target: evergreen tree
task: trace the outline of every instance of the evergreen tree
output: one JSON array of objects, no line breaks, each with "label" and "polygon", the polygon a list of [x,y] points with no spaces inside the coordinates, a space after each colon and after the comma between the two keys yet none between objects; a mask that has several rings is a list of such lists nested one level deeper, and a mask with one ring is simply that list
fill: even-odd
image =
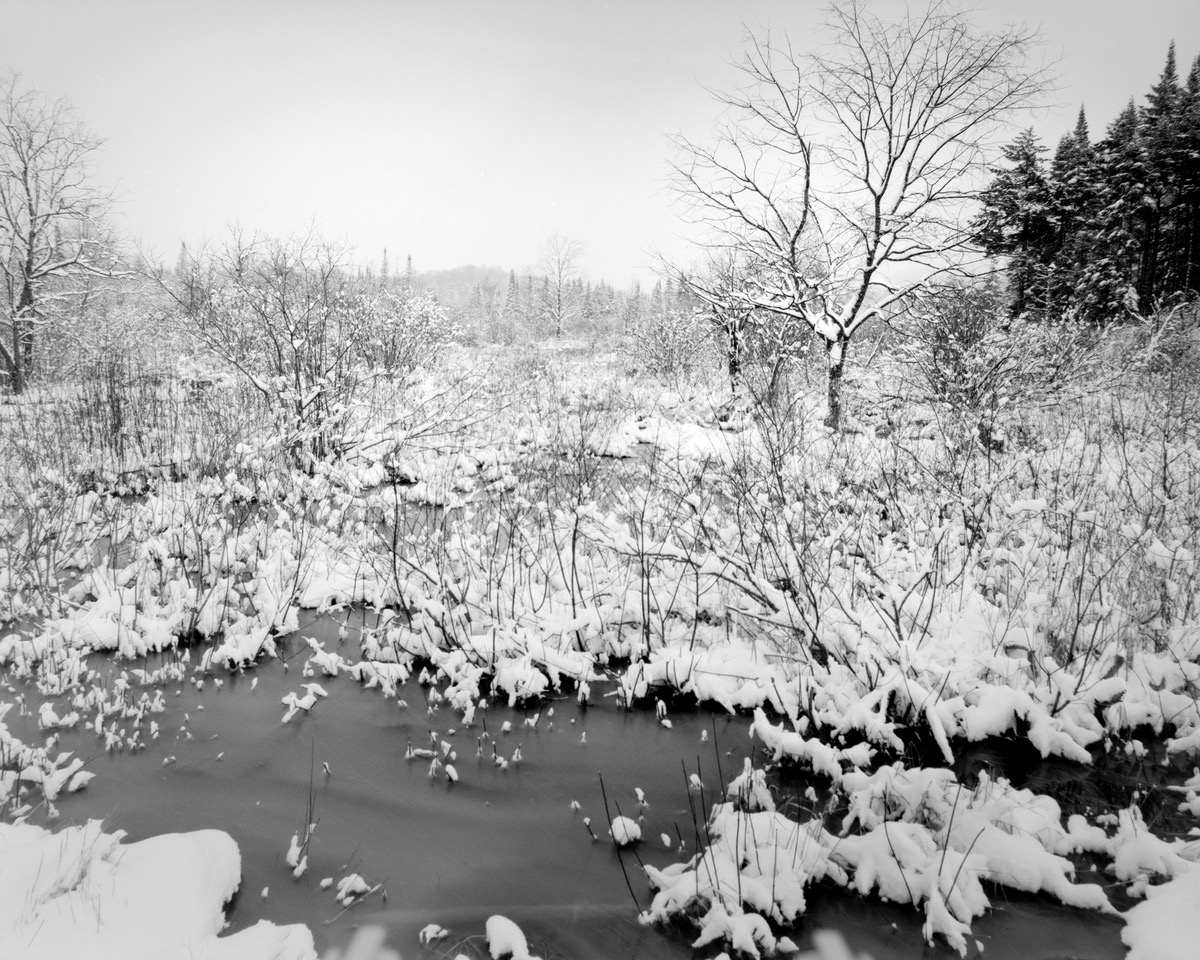
[{"label": "evergreen tree", "polygon": [[1169,47],[1166,62],[1159,80],[1147,96],[1148,104],[1141,110],[1141,119],[1144,136],[1153,160],[1161,153],[1169,151],[1177,119],[1178,110],[1182,97],[1177,71],[1175,45],[1173,41]]},{"label": "evergreen tree", "polygon": [[974,225],[977,239],[987,252],[1009,257],[1011,306],[1015,313],[1073,316],[1104,323],[1136,311],[1145,313],[1200,293],[1200,56],[1195,60],[1181,85],[1173,43],[1161,74],[1140,110],[1131,102],[1109,126],[1103,140],[1092,145],[1086,115],[1081,108],[1073,131],[1062,139],[1047,170],[1032,131],[1026,131],[1003,151],[1008,165],[992,169],[993,180],[980,196],[983,208]]},{"label": "evergreen tree", "polygon": [[1099,319],[1122,316],[1130,309],[1148,309],[1141,272],[1151,215],[1151,175],[1145,148],[1140,133],[1136,108],[1132,100],[1109,128],[1106,137],[1098,146],[1098,207],[1096,227],[1098,240],[1086,280],[1090,314]]},{"label": "evergreen tree", "polygon": [[1061,139],[1050,168],[1049,186],[1056,237],[1045,280],[1046,306],[1056,315],[1061,316],[1089,311],[1080,298],[1080,283],[1095,254],[1097,242],[1095,226],[1098,200],[1096,188],[1096,153],[1090,141],[1085,112],[1082,106],[1073,133]]},{"label": "evergreen tree", "polygon": [[503,313],[508,323],[514,323],[521,315],[520,290],[515,270],[510,270],[507,289],[503,307]]},{"label": "evergreen tree", "polygon": [[598,316],[597,306],[591,282],[589,280],[585,285],[582,296],[580,312],[582,317],[585,321],[590,323],[596,320]]},{"label": "evergreen tree", "polygon": [[1090,146],[1090,134],[1084,106],[1081,104],[1074,133],[1075,140],[1084,147]]},{"label": "evergreen tree", "polygon": [[1139,304],[1143,310],[1149,309],[1174,286],[1172,277],[1163,273],[1170,259],[1172,220],[1171,212],[1177,197],[1175,188],[1181,159],[1178,142],[1179,112],[1182,96],[1178,81],[1174,43],[1171,42],[1162,74],[1147,96],[1147,104],[1140,112],[1139,135],[1144,149],[1148,174],[1145,179],[1143,230],[1141,241],[1138,286]]},{"label": "evergreen tree", "polygon": [[665,308],[663,286],[661,280],[657,280],[650,296],[650,308],[652,312],[661,314]]},{"label": "evergreen tree", "polygon": [[467,307],[467,324],[478,334],[492,335],[489,305],[489,298],[480,283],[476,283],[473,289],[471,297]]},{"label": "evergreen tree", "polygon": [[1182,154],[1178,169],[1180,228],[1176,241],[1178,252],[1176,275],[1180,290],[1186,296],[1194,297],[1200,293],[1200,56],[1196,56],[1183,88],[1179,110],[1179,136]]},{"label": "evergreen tree", "polygon": [[1045,285],[1048,270],[1059,240],[1053,201],[1042,155],[1046,152],[1031,129],[1027,129],[1001,151],[1009,166],[992,168],[994,179],[980,197],[984,209],[973,223],[977,239],[988,254],[1008,256],[1009,262],[1011,309],[1014,315],[1024,314],[1038,306],[1045,307],[1047,299]]},{"label": "evergreen tree", "polygon": [[622,319],[623,325],[623,333],[627,334],[636,329],[644,311],[643,296],[639,282],[635,282],[626,302]]}]

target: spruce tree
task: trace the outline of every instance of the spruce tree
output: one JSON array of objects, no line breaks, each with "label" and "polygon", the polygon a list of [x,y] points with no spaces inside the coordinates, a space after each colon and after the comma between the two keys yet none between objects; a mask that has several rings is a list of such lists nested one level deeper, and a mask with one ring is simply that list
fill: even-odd
[{"label": "spruce tree", "polygon": [[1082,106],[1074,132],[1061,139],[1051,165],[1049,180],[1050,195],[1057,236],[1047,280],[1047,300],[1060,315],[1077,315],[1087,311],[1080,299],[1080,282],[1096,252],[1098,239],[1095,227],[1097,212],[1096,153],[1089,140],[1086,117]]},{"label": "spruce tree", "polygon": [[1139,302],[1143,310],[1148,309],[1169,293],[1174,284],[1170,272],[1173,225],[1172,210],[1177,199],[1176,183],[1182,158],[1178,142],[1179,112],[1182,96],[1176,67],[1175,44],[1171,42],[1162,74],[1147,96],[1147,104],[1140,112],[1139,132],[1145,151],[1148,173],[1146,180],[1144,230],[1141,242],[1138,287]]},{"label": "spruce tree", "polygon": [[1098,239],[1086,280],[1090,311],[1096,318],[1119,317],[1131,309],[1149,310],[1150,297],[1145,287],[1141,269],[1153,212],[1151,208],[1152,177],[1133,100],[1109,127],[1105,138],[1098,146],[1098,207],[1096,227]]},{"label": "spruce tree", "polygon": [[1001,151],[1009,166],[992,168],[993,180],[980,198],[984,208],[973,224],[977,240],[990,255],[1002,255],[1009,258],[1011,310],[1014,315],[1046,309],[1045,280],[1058,240],[1051,193],[1042,156],[1046,152],[1031,129],[1027,129]]},{"label": "spruce tree", "polygon": [[1193,62],[1182,91],[1179,113],[1179,138],[1182,149],[1182,157],[1179,165],[1180,221],[1181,228],[1178,238],[1179,262],[1177,270],[1179,288],[1182,296],[1195,298],[1200,292],[1200,55]]},{"label": "spruce tree", "polygon": [[993,169],[993,181],[980,197],[984,208],[974,223],[977,239],[987,252],[1009,257],[1013,312],[1073,316],[1095,322],[1107,322],[1135,312],[1144,313],[1200,294],[1200,57],[1193,61],[1185,81],[1180,83],[1174,44],[1170,45],[1162,72],[1140,111],[1132,101],[1109,126],[1102,141],[1092,145],[1085,111],[1081,108],[1073,131],[1062,139],[1047,170],[1034,135],[1028,130],[1003,150],[1008,166]]},{"label": "spruce tree", "polygon": [[515,322],[521,314],[520,291],[515,270],[510,270],[507,289],[503,309],[505,319],[510,323]]},{"label": "spruce tree", "polygon": [[623,331],[626,335],[637,328],[644,310],[643,296],[640,283],[635,281],[632,289],[626,301],[622,319]]}]

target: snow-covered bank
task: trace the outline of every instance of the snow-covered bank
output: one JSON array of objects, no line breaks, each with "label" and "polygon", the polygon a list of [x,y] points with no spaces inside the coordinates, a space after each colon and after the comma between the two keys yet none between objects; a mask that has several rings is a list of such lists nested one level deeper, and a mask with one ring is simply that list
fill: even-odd
[{"label": "snow-covered bank", "polygon": [[1190,960],[1195,957],[1200,940],[1200,910],[1196,909],[1200,901],[1200,868],[1193,867],[1176,879],[1147,891],[1147,901],[1131,909],[1126,915],[1127,926],[1122,932],[1122,939],[1130,948],[1127,960]]},{"label": "snow-covered bank", "polygon": [[94,820],[54,832],[33,825],[0,823],[0,954],[8,960],[61,960],[66,957],[110,960],[317,960],[311,933],[301,925],[277,926],[265,921],[223,938],[224,906],[239,887],[242,863],[237,846],[227,834],[213,830],[159,836],[134,843],[123,843],[123,831],[105,832],[102,823]]}]

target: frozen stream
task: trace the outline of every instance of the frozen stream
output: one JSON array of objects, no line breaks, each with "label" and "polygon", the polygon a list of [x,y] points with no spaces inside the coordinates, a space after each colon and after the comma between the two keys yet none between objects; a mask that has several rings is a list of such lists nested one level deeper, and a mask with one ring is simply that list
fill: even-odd
[{"label": "frozen stream", "polygon": [[[310,925],[320,950],[345,943],[355,925],[371,921],[388,928],[388,943],[407,957],[442,956],[461,939],[481,936],[487,916],[501,912],[523,926],[535,953],[548,958],[693,958],[688,930],[640,926],[612,843],[591,841],[582,818],[607,842],[599,775],[603,775],[612,814],[644,815],[641,857],[659,867],[680,860],[679,835],[691,855],[697,838],[690,804],[702,819],[701,798],[687,791],[684,777],[700,770],[705,814],[722,771],[728,778],[752,748],[746,719],[699,711],[671,713],[669,730],[650,711],[624,712],[594,684],[592,705],[583,709],[569,696],[544,704],[536,726],[526,726],[534,712],[495,704],[478,714],[473,727],[456,729],[461,715],[445,707],[428,710],[428,689],[411,680],[400,692],[408,708],[345,677],[301,677],[307,647],[289,640],[290,668],[272,660],[245,674],[167,686],[167,712],[155,715],[161,734],[139,753],[106,753],[90,728],[64,731],[57,749],[76,750],[96,775],[87,788],[57,801],[64,822],[100,817],[135,840],[163,833],[213,827],[230,833],[241,848],[244,882],[228,916],[234,931],[261,919]],[[994,909],[974,925],[974,936],[989,958],[1121,958],[1120,921],[997,890]],[[943,944],[925,945],[919,913],[818,885],[795,941],[804,948],[814,927],[838,927],[853,946],[876,957],[958,956]],[[309,852],[307,874],[296,881],[285,861],[290,839],[303,825],[311,772],[318,824]],[[319,881],[353,872],[386,889],[345,911]],[[453,748],[458,782],[430,776],[428,759],[405,760],[407,746],[429,747],[431,731]],[[330,695],[285,724],[281,698],[316,680]],[[33,688],[24,688],[29,710],[8,714],[14,735],[40,742]],[[641,907],[650,901],[647,885],[632,854],[624,862]],[[431,922],[450,929],[451,937],[427,948],[418,944],[418,930]],[[119,673],[131,664],[108,665],[94,657],[90,665]],[[326,620],[318,625],[329,647],[336,643]],[[509,763],[503,770],[493,760],[492,742]],[[643,790],[648,806],[640,810],[635,788]]]}]

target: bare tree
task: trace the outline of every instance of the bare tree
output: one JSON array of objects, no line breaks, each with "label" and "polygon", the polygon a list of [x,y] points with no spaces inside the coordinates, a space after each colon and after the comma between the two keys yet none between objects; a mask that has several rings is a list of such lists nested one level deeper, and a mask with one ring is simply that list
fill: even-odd
[{"label": "bare tree", "polygon": [[681,159],[675,166],[675,185],[697,221],[709,227],[708,247],[720,262],[737,262],[735,283],[726,270],[676,277],[722,317],[752,309],[806,324],[822,340],[828,359],[828,424],[836,429],[840,420],[842,375],[851,339],[871,318],[888,316],[910,298],[945,277],[969,271],[978,254],[970,241],[969,210],[996,126],[1011,112],[1032,105],[1047,87],[1045,72],[1025,68],[1036,35],[1022,27],[993,32],[976,30],[967,17],[940,0],[892,25],[867,12],[866,2],[848,0],[830,7],[830,44],[820,54],[800,56],[789,45],[752,37],[738,66],[746,82],[736,91],[717,95],[726,115],[709,144],[680,139]]},{"label": "bare tree", "polygon": [[177,289],[165,285],[198,336],[212,351],[242,373],[278,415],[285,445],[300,459],[327,457],[340,441],[362,379],[353,349],[364,317],[351,296],[344,249],[323,240],[314,227],[304,235],[285,240],[237,234],[216,253],[189,256],[190,270]]},{"label": "bare tree", "polygon": [[575,314],[579,305],[579,293],[575,281],[578,275],[577,262],[581,252],[580,243],[555,234],[550,238],[544,262],[545,274],[547,281],[543,299],[544,315],[552,327],[556,338],[561,338],[566,325]]},{"label": "bare tree", "polygon": [[13,75],[0,81],[0,277],[3,283],[0,305],[0,323],[7,328],[7,336],[0,336],[0,360],[15,393],[25,388],[34,364],[36,331],[50,302],[76,294],[73,284],[82,275],[114,275],[113,244],[106,223],[111,198],[92,183],[88,164],[101,142],[76,119],[68,103],[22,87],[19,77]]}]

